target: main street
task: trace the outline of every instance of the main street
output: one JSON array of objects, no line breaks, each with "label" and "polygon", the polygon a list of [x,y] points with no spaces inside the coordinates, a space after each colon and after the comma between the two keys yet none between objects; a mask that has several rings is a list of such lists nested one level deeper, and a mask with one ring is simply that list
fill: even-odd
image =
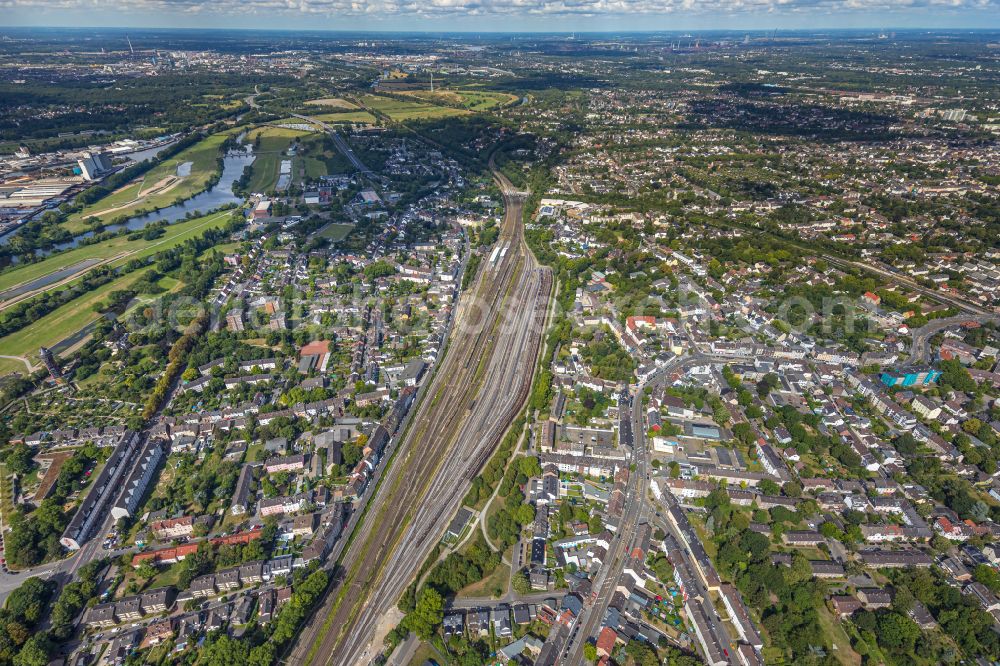
[{"label": "main street", "polygon": [[561,653],[559,663],[568,665],[583,663],[582,650],[588,638],[596,636],[630,555],[640,524],[647,520],[648,509],[646,500],[649,478],[649,465],[644,418],[643,398],[647,384],[657,384],[671,373],[685,367],[704,363],[709,357],[698,354],[674,358],[654,373],[647,382],[640,382],[632,395],[621,407],[626,415],[622,420],[622,439],[621,444],[631,449],[630,464],[632,468],[627,489],[626,503],[619,531],[613,539],[608,555],[609,565],[601,568],[594,586],[595,596],[592,604],[586,605],[570,634],[569,642]]},{"label": "main street", "polygon": [[524,243],[521,220],[524,197],[501,174],[495,174],[503,192],[506,211],[497,248],[506,249],[495,261],[484,261],[472,289],[460,299],[452,334],[440,365],[398,445],[398,449],[342,557],[335,583],[287,658],[287,664],[364,664],[382,650],[378,630],[392,625],[394,606],[444,531],[474,478],[525,401],[534,371],[552,284],[549,270],[540,268]]}]

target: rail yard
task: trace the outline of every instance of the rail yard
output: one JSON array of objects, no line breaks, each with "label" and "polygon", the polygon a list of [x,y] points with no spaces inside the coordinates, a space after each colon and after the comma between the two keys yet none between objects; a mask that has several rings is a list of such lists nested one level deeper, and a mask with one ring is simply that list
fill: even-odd
[{"label": "rail yard", "polygon": [[498,247],[511,248],[480,274],[471,295],[460,303],[446,355],[399,446],[399,452],[370,503],[367,523],[381,527],[357,535],[342,558],[342,572],[321,609],[303,632],[290,657],[295,663],[350,664],[363,660],[379,618],[393,607],[457,509],[472,478],[484,464],[528,395],[542,334],[552,282],[550,269],[539,267],[523,241],[522,210],[524,196],[501,174],[494,172],[504,196],[505,214]]}]

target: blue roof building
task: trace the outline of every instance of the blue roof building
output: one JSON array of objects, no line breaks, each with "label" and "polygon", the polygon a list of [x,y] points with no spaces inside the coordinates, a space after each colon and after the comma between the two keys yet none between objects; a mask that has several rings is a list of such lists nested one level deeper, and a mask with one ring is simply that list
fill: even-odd
[{"label": "blue roof building", "polygon": [[904,387],[928,385],[936,381],[941,375],[941,371],[928,367],[894,371],[884,371],[880,377],[882,383],[889,387],[898,386]]}]

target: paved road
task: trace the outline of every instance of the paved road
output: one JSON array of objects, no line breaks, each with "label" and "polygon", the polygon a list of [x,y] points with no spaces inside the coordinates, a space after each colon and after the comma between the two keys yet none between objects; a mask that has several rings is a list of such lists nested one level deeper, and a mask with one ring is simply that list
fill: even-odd
[{"label": "paved road", "polygon": [[377,175],[361,161],[336,129],[336,128],[314,118],[308,116],[292,113],[291,116],[313,123],[323,128],[328,133],[338,149],[351,163],[361,174],[369,178],[375,179]]},{"label": "paved road", "polygon": [[643,424],[643,409],[642,400],[646,383],[640,382],[633,395],[622,399],[620,407],[622,413],[621,426],[621,444],[632,450],[629,461],[632,469],[630,476],[623,516],[618,533],[614,538],[608,553],[610,565],[601,568],[595,585],[596,595],[593,604],[585,607],[570,635],[569,643],[562,653],[560,663],[567,664],[583,663],[582,649],[588,638],[597,634],[633,546],[644,510],[644,505],[648,480],[648,465]]},{"label": "paved road", "polygon": [[610,546],[607,560],[611,564],[601,568],[594,587],[596,595],[592,604],[586,606],[570,633],[569,642],[561,653],[559,664],[583,664],[582,649],[588,638],[596,637],[602,622],[628,559],[640,525],[647,521],[648,509],[646,499],[650,472],[644,423],[644,408],[642,401],[647,384],[656,384],[662,381],[674,371],[706,362],[711,358],[699,353],[687,356],[677,357],[662,367],[645,382],[639,382],[631,402],[623,405],[622,443],[633,450],[629,462],[636,465],[630,479],[621,528]]},{"label": "paved road", "polygon": [[975,321],[979,323],[985,323],[989,321],[1000,321],[1000,315],[961,315],[953,317],[940,319],[931,321],[922,327],[911,331],[912,344],[911,345],[910,356],[905,365],[918,365],[931,361],[929,339],[939,332],[949,327],[961,324],[968,321]]},{"label": "paved road", "polygon": [[386,666],[408,666],[420,642],[415,634],[411,632],[403,642],[399,644],[390,656],[386,663]]}]

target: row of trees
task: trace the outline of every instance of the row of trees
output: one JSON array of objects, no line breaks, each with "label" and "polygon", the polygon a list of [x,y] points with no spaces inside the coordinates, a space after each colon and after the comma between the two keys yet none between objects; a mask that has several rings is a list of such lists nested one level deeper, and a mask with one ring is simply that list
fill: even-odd
[{"label": "row of trees", "polygon": [[22,568],[31,567],[60,556],[63,551],[59,539],[67,524],[71,515],[63,509],[70,496],[83,488],[86,481],[83,472],[106,454],[91,443],[77,450],[73,457],[64,462],[50,494],[33,513],[26,514],[19,508],[6,517],[11,529],[5,536],[5,552],[7,560],[14,566]]},{"label": "row of trees", "polygon": [[166,369],[147,398],[142,414],[143,419],[149,419],[157,412],[186,365],[187,356],[205,329],[208,323],[208,314],[203,312],[199,315],[189,324],[184,333],[173,345],[168,355],[168,364]]}]

